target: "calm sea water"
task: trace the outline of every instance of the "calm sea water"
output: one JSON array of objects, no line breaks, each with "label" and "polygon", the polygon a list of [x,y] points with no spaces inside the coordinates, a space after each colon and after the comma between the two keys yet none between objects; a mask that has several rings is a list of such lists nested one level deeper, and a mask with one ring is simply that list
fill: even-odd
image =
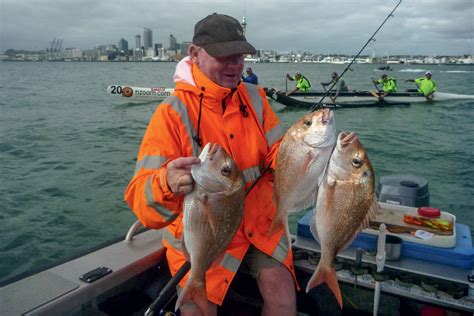
[{"label": "calm sea water", "polygon": [[[10,277],[68,257],[125,234],[135,217],[123,201],[123,192],[133,174],[136,155],[146,126],[156,107],[154,103],[127,103],[121,98],[114,98],[106,94],[106,86],[113,84],[172,87],[172,76],[176,63],[7,63],[0,63],[0,279]],[[356,131],[369,154],[377,176],[396,174],[415,174],[424,176],[430,183],[431,205],[456,215],[459,222],[474,225],[474,101],[457,101],[432,104],[422,104],[393,108],[336,110],[337,130]],[[301,71],[309,78],[315,88],[320,89],[319,81],[328,81],[332,71],[342,72],[344,65],[256,64],[252,66],[262,85],[285,90],[285,74]],[[433,78],[437,81],[439,91],[474,95],[474,66],[432,66]],[[370,78],[380,76],[381,72],[375,71],[376,65],[354,65],[344,78],[351,88],[361,90],[372,88]],[[395,65],[392,74],[397,78],[401,89],[415,87],[404,83],[404,79],[422,76],[427,66]],[[306,111],[289,111],[277,103],[272,103],[286,129]],[[291,220],[293,229],[296,220],[294,216]]]}]

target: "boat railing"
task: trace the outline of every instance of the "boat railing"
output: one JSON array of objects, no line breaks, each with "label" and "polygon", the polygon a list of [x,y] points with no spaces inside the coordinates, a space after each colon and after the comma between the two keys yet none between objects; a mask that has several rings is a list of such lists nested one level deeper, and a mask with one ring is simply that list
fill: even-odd
[{"label": "boat railing", "polygon": [[142,226],[141,222],[138,220],[136,221],[135,221],[129,229],[126,236],[124,241],[126,242],[130,242],[134,239],[133,238]]}]

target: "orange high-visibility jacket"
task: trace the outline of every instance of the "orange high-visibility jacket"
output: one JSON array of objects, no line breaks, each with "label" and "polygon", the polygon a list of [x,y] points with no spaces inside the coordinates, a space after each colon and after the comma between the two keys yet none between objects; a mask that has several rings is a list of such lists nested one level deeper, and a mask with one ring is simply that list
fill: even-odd
[{"label": "orange high-visibility jacket", "polygon": [[[230,154],[243,173],[247,189],[255,181],[266,166],[275,159],[282,132],[278,119],[268,103],[263,89],[255,85],[240,83],[235,91],[222,87],[209,79],[187,58],[178,64],[175,76],[176,85],[175,92],[160,104],[147,127],[139,152],[134,176],[125,193],[125,200],[143,224],[147,227],[159,229],[165,227],[163,234],[163,243],[167,250],[167,258],[171,273],[175,274],[185,261],[181,246],[183,196],[175,196],[168,188],[166,177],[168,162],[179,157],[198,156],[201,148],[193,137],[197,136],[199,110],[202,106],[199,136],[202,140],[202,146],[209,142],[218,143]],[[208,299],[215,304],[221,304],[232,280],[251,243],[257,248],[285,265],[295,278],[291,251],[285,232],[281,230],[269,238],[267,234],[277,208],[272,201],[273,183],[273,175],[268,171],[245,198],[244,217],[238,230],[228,247],[222,261],[207,272],[206,279]],[[179,283],[183,288],[189,274]]]}]

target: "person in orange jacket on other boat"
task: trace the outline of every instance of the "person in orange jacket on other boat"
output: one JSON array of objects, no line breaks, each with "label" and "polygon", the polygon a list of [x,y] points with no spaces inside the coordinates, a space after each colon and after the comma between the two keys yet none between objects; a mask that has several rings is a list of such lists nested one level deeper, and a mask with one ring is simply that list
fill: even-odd
[{"label": "person in orange jacket on other boat", "polygon": [[[241,82],[241,74],[244,67],[244,54],[255,54],[257,50],[245,39],[241,24],[230,16],[214,13],[201,20],[195,25],[193,41],[188,50],[189,55],[177,64],[174,79],[176,85],[173,94],[160,104],[150,121],[139,150],[134,176],[125,193],[125,200],[144,226],[156,229],[163,229],[163,243],[167,250],[166,255],[171,273],[175,274],[186,261],[181,244],[183,198],[194,187],[190,171],[192,165],[200,163],[198,156],[205,143],[217,143],[230,154],[243,174],[247,190],[261,174],[264,166],[274,166],[276,154],[283,132],[276,114],[272,110],[261,87]],[[239,267],[248,271],[256,280],[264,302],[262,315],[296,315],[296,281],[291,250],[286,232],[282,229],[269,236],[270,225],[277,209],[272,201],[273,175],[267,171],[245,198],[244,215],[240,226],[226,250],[222,260],[213,266],[206,274],[207,296],[212,314],[217,315],[217,305],[221,304]],[[181,315],[201,315],[200,310],[191,302],[180,307]],[[180,283],[180,288],[184,288],[189,272]]]}]

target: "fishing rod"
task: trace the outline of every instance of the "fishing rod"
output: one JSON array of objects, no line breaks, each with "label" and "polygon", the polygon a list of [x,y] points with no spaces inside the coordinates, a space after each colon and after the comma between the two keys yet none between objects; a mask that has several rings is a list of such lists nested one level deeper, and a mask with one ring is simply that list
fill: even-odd
[{"label": "fishing rod", "polygon": [[[322,86],[325,91],[325,93],[329,93],[330,93],[331,90],[329,90],[329,92],[328,91],[324,85],[322,85]],[[330,98],[333,103],[335,103],[335,100],[333,96],[329,95]]]},{"label": "fishing rod", "polygon": [[[400,0],[398,3],[391,12],[390,12],[382,23],[372,35],[369,39],[352,60],[350,63],[344,70],[339,77],[339,79],[343,77],[344,74],[348,71],[350,67],[359,56],[361,53],[366,47],[373,39],[378,32],[383,26],[390,17],[393,17],[393,14],[400,4],[401,4],[402,0]],[[311,107],[310,111],[313,112],[318,109],[322,107],[321,104],[324,99],[333,88],[336,85],[337,81],[331,85],[331,86],[325,93],[321,98],[318,103],[316,103]]]}]

